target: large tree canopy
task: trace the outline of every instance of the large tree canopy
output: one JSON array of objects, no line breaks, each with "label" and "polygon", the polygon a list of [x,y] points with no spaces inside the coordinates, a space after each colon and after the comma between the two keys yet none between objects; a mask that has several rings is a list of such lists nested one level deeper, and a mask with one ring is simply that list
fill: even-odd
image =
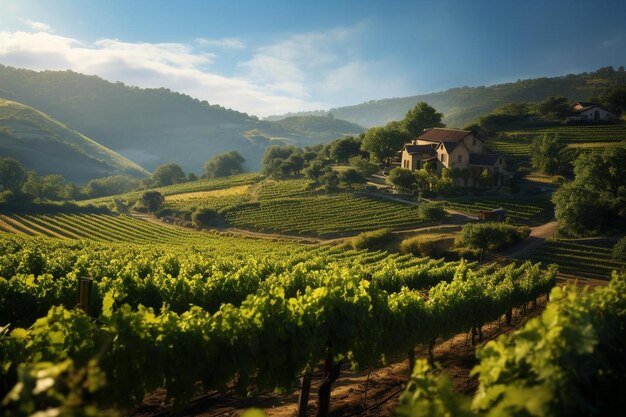
[{"label": "large tree canopy", "polygon": [[233,175],[244,171],[242,165],[246,160],[236,151],[231,151],[217,155],[207,161],[204,166],[205,176],[209,178],[223,177]]},{"label": "large tree canopy", "polygon": [[20,163],[15,158],[0,158],[0,186],[2,190],[19,191],[22,186],[27,180],[27,173]]},{"label": "large tree canopy", "polygon": [[422,134],[426,129],[445,126],[442,122],[443,114],[438,112],[432,107],[425,102],[419,102],[412,109],[408,111],[401,123],[403,128],[408,134],[412,138],[416,137]]},{"label": "large tree canopy", "polygon": [[616,146],[609,147],[602,151],[595,151],[581,154],[575,162],[574,167],[575,180],[570,183],[564,185],[554,193],[552,199],[555,205],[555,212],[561,230],[567,234],[581,236],[596,234],[610,228],[623,228],[626,220],[626,142]]},{"label": "large tree canopy", "polygon": [[156,169],[152,175],[153,185],[158,187],[180,183],[186,181],[186,177],[182,169],[178,164],[173,163],[169,163],[160,166]]}]

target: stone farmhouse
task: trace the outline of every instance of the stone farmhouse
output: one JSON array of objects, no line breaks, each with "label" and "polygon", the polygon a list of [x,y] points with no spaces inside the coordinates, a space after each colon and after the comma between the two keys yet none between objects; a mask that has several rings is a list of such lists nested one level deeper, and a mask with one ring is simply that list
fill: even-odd
[{"label": "stone farmhouse", "polygon": [[482,140],[473,132],[458,129],[435,128],[427,130],[420,136],[409,143],[405,144],[401,152],[401,167],[412,171],[420,169],[429,163],[435,163],[440,174],[443,168],[447,168],[458,174],[456,180],[458,185],[477,186],[481,175],[485,169],[490,173],[493,180],[491,186],[502,186],[510,176],[506,162],[500,154],[493,153],[486,148]]},{"label": "stone farmhouse", "polygon": [[569,117],[570,120],[576,120],[593,122],[600,121],[608,121],[616,117],[614,115],[599,105],[595,103],[587,102],[576,102],[573,107],[572,112],[572,116]]}]

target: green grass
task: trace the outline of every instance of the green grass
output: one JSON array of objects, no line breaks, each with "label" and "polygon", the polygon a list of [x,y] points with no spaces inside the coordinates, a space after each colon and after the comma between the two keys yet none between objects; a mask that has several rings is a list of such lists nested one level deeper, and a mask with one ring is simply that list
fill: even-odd
[{"label": "green grass", "polygon": [[545,241],[547,242],[528,257],[534,261],[539,261],[547,263],[555,263],[559,265],[559,271],[574,274],[587,274],[597,276],[603,278],[609,278],[612,270],[622,270],[626,268],[626,264],[612,259],[611,254],[613,242],[601,240],[595,241],[582,241],[559,239]]}]

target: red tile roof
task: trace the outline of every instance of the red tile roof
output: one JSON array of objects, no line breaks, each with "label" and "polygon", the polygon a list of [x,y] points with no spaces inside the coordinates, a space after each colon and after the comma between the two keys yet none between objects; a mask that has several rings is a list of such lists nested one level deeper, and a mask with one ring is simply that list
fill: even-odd
[{"label": "red tile roof", "polygon": [[473,132],[458,129],[436,128],[428,130],[416,139],[425,141],[436,142],[458,142]]}]

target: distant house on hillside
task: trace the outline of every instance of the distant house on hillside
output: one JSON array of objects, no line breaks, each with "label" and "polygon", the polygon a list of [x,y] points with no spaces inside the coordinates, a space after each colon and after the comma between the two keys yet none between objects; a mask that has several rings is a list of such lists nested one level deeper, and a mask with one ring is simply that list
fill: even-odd
[{"label": "distant house on hillside", "polygon": [[616,117],[613,114],[605,109],[599,105],[595,103],[587,102],[576,102],[572,110],[572,116],[568,119],[572,120],[589,121],[591,122],[596,121],[607,121]]},{"label": "distant house on hillside", "polygon": [[404,145],[401,154],[401,167],[412,170],[422,169],[428,163],[436,163],[439,174],[444,167],[457,172],[464,172],[468,182],[463,178],[457,178],[457,184],[474,186],[479,184],[479,180],[484,171],[488,171],[492,179],[492,186],[501,186],[509,177],[506,162],[500,154],[493,153],[488,150],[481,139],[474,132],[456,129],[434,128],[425,131],[421,136]]}]

